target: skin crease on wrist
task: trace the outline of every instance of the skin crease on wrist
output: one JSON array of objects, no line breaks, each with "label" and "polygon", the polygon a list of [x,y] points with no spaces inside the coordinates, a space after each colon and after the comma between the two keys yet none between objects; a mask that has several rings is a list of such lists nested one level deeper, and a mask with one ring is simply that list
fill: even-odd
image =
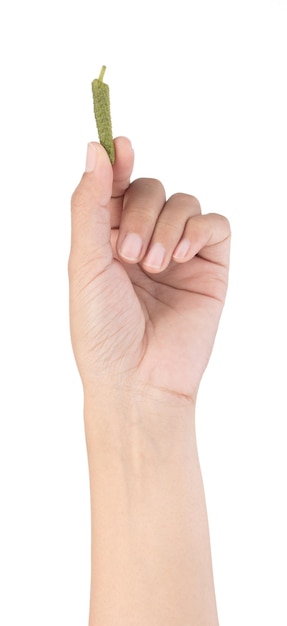
[{"label": "skin crease on wrist", "polygon": [[83,385],[85,424],[91,489],[92,563],[90,626],[218,626],[204,494],[197,454],[194,419],[197,392],[211,353],[226,295],[229,264],[230,228],[227,218],[213,213],[202,214],[199,202],[189,194],[177,193],[167,199],[163,184],[156,179],[142,178],[130,182],[134,159],[134,152],[128,139],[120,137],[115,140],[115,163],[111,165],[104,149],[97,143],[89,143],[85,172],[72,197],[72,227],[69,263],[71,337],[75,358]]}]

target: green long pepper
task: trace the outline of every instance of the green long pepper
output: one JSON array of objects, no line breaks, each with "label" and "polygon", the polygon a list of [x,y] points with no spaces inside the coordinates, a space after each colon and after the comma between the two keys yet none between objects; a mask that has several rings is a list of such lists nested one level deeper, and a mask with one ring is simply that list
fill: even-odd
[{"label": "green long pepper", "polygon": [[112,128],[110,106],[110,101],[109,86],[103,82],[103,77],[107,66],[103,66],[98,79],[94,79],[92,83],[92,87],[94,107],[94,113],[100,142],[106,150],[113,165],[115,157]]}]

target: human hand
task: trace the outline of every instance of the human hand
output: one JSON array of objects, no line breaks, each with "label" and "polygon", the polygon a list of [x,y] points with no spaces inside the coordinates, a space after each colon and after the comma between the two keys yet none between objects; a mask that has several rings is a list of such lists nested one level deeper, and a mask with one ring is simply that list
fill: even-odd
[{"label": "human hand", "polygon": [[[217,214],[202,215],[198,201],[192,195],[176,194],[166,200],[164,188],[158,180],[142,178],[130,183],[134,157],[130,142],[124,138],[116,138],[115,143],[116,161],[112,167],[105,151],[99,143],[90,144],[86,171],[72,197],[72,238],[69,262],[71,338],[75,356],[85,393],[90,396],[100,394],[103,388],[112,394],[124,391],[135,399],[138,394],[162,394],[166,397],[186,398],[195,401],[199,384],[211,353],[227,290],[230,240],[230,228],[227,219]],[[133,234],[129,241],[125,238]]]}]

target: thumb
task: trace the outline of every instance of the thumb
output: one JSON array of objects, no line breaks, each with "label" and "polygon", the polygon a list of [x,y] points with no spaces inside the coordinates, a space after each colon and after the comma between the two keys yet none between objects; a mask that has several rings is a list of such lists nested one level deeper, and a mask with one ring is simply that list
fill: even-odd
[{"label": "thumb", "polygon": [[110,213],[107,206],[112,194],[113,172],[109,158],[104,148],[99,143],[93,142],[88,144],[85,171],[79,184],[72,195],[71,206],[72,227],[71,234],[71,249],[69,263],[70,269],[80,271],[84,266],[87,271],[91,263],[94,276],[102,272],[112,261],[112,251],[110,243]]}]

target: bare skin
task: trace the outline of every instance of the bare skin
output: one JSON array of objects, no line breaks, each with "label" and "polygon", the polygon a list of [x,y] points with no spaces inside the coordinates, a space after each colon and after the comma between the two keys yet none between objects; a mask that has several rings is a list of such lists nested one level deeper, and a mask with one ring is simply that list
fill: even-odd
[{"label": "bare skin", "polygon": [[230,227],[225,217],[215,214],[202,215],[199,202],[192,196],[181,193],[166,199],[164,187],[159,180],[142,178],[130,183],[134,156],[129,140],[118,137],[115,141],[116,160],[112,168],[103,148],[98,143],[89,144],[86,171],[72,197],[72,239],[69,263],[71,336],[75,356],[84,389],[85,423],[90,475],[92,522],[92,566],[90,626],[214,626],[218,625],[204,495],[197,455],[194,422],[197,391],[211,353],[227,290],[230,240]]}]

